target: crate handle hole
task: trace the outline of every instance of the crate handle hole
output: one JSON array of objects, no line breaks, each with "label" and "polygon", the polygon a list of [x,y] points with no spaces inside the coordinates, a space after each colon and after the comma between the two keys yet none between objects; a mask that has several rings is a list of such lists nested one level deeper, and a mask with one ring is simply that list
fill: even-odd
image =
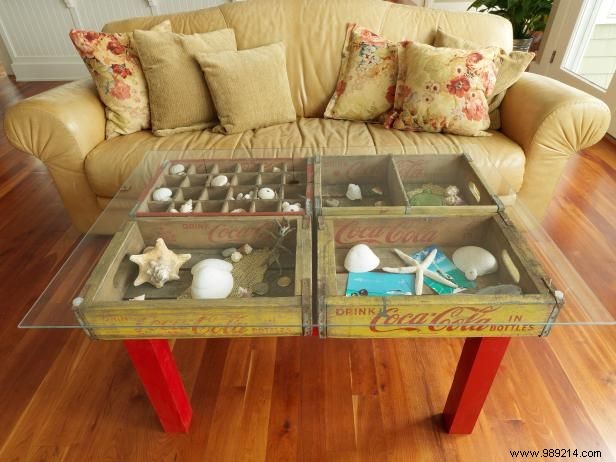
[{"label": "crate handle hole", "polygon": [[479,190],[476,185],[472,180],[468,184],[469,191],[476,201],[478,203],[480,202],[481,196]]},{"label": "crate handle hole", "polygon": [[501,256],[503,264],[512,278],[517,285],[520,281],[520,273],[518,269],[511,258],[507,249],[503,249]]}]

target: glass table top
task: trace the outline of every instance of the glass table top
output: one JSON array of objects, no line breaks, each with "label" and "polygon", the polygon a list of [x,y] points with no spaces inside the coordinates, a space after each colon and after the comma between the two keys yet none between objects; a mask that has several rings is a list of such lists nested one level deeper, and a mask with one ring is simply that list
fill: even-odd
[{"label": "glass table top", "polygon": [[[366,148],[324,149],[216,149],[192,151],[150,151],[135,167],[19,325],[23,328],[80,328],[97,338],[311,335],[350,337],[425,335],[546,335],[553,325],[616,324],[616,306],[607,306],[595,295],[578,272],[520,200],[510,201],[515,194],[487,158],[464,156],[472,168],[441,155],[399,156],[400,146],[380,149],[384,162]],[[190,255],[177,272],[178,277],[158,289],[148,282],[134,286],[141,267],[130,258],[158,248],[159,237],[173,253]],[[196,299],[193,279],[204,272],[194,268],[201,260],[224,259],[235,269],[232,293],[225,299]],[[478,269],[459,271],[453,264],[455,251],[468,245],[489,250],[498,269]],[[350,249],[362,243],[380,260],[374,272],[347,272],[345,261]],[[460,203],[452,206],[431,202],[451,185],[458,186]],[[346,188],[355,180],[364,195],[359,202],[347,200]],[[422,296],[417,294],[417,270],[427,257],[435,260],[423,272]],[[480,202],[464,173],[477,174],[478,192],[485,191]],[[171,191],[168,200],[156,201],[153,192],[163,187]],[[259,199],[261,189],[271,189],[275,197]],[[234,248],[241,254],[235,262],[224,250]],[[453,287],[435,284],[439,276],[453,282]],[[301,212],[283,213],[286,206],[298,204]],[[215,273],[201,278],[211,286]],[[385,276],[384,267],[395,269]],[[246,243],[252,252],[241,251]],[[184,208],[190,200],[191,212]],[[218,279],[214,286],[226,285]]]}]

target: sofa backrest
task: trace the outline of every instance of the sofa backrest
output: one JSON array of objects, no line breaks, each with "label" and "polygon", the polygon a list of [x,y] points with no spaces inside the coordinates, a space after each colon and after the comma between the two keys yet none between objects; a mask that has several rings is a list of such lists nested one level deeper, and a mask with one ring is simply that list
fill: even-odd
[{"label": "sofa backrest", "polygon": [[228,27],[234,29],[239,49],[251,48],[279,41],[285,42],[287,52],[287,66],[294,105],[298,116],[309,117],[321,117],[335,88],[341,61],[341,54],[347,23],[354,22],[395,41],[407,39],[432,44],[437,28],[482,45],[494,45],[510,51],[512,47],[512,28],[508,21],[497,16],[477,13],[453,12],[401,5],[378,0],[249,0],[242,2],[227,3],[216,7],[186,13],[129,19],[110,23],[103,28],[104,32],[124,32],[142,28],[147,29],[165,19],[170,19],[174,32],[188,34],[206,32]]}]

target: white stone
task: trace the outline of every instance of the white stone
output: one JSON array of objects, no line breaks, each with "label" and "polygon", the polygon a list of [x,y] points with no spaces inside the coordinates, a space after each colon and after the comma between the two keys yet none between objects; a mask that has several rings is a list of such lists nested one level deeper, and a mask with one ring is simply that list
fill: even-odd
[{"label": "white stone", "polygon": [[226,258],[230,257],[233,253],[237,251],[237,249],[235,248],[227,248],[222,251],[222,256]]},{"label": "white stone", "polygon": [[228,297],[232,291],[234,282],[233,277],[230,271],[224,270],[210,264],[194,272],[191,287],[191,294],[193,299],[223,299]]},{"label": "white stone", "polygon": [[193,210],[193,204],[192,199],[188,199],[185,203],[180,206],[179,212],[182,213],[191,213]]},{"label": "white stone", "polygon": [[219,175],[215,177],[211,180],[211,185],[215,187],[222,187],[227,185],[229,180],[228,179],[225,175]]},{"label": "white stone", "polygon": [[239,250],[242,254],[247,255],[251,254],[253,251],[253,247],[246,243],[241,246],[240,246]]},{"label": "white stone", "polygon": [[275,191],[270,188],[264,187],[266,188],[260,188],[258,192],[258,198],[261,199],[266,200],[270,200],[275,199],[276,195]]},{"label": "white stone", "polygon": [[347,254],[344,262],[344,266],[347,271],[357,273],[369,272],[377,268],[380,264],[380,260],[376,254],[365,244],[357,244],[350,249]]},{"label": "white stone", "polygon": [[152,195],[152,199],[155,201],[169,201],[171,198],[172,194],[173,194],[171,189],[164,187],[162,187],[155,190]]},{"label": "white stone", "polygon": [[180,164],[174,164],[170,169],[170,173],[174,175],[176,175],[181,174],[185,172],[185,168],[184,165]]},{"label": "white stone", "polygon": [[194,265],[191,269],[191,274],[195,275],[195,273],[200,271],[205,268],[213,268],[229,272],[233,270],[233,265],[225,260],[213,258],[209,258],[201,261]]},{"label": "white stone", "polygon": [[349,184],[347,188],[346,197],[350,200],[354,201],[355,200],[360,200],[362,199],[362,195],[361,190],[359,186],[355,184]]},{"label": "white stone", "polygon": [[243,257],[243,256],[239,251],[235,251],[230,257],[231,261],[235,263],[239,262]]},{"label": "white stone", "polygon": [[465,273],[465,277],[470,280],[474,280],[479,276],[493,273],[498,270],[498,263],[495,257],[488,251],[480,247],[474,246],[465,246],[459,248],[453,253],[452,258],[453,262],[459,269]]}]

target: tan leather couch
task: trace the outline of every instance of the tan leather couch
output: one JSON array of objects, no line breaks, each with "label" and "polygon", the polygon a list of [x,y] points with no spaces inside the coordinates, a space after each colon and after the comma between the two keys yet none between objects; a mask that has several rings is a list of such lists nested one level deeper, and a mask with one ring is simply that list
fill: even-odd
[{"label": "tan leather couch", "polygon": [[[513,199],[512,192],[523,198],[537,218],[544,213],[568,158],[574,153],[598,141],[607,130],[610,114],[606,105],[587,94],[545,77],[528,73],[509,90],[502,106],[502,129],[491,136],[474,138],[440,134],[402,132],[368,124],[322,119],[324,110],[337,82],[346,23],[356,22],[396,41],[409,39],[431,44],[437,28],[475,42],[512,50],[512,26],[500,17],[482,14],[449,12],[400,5],[374,0],[250,0],[198,11],[168,16],[139,18],[110,23],[103,29],[108,32],[129,31],[152,26],[169,17],[174,31],[187,34],[234,27],[239,49],[250,48],[282,40],[287,46],[287,64],[293,99],[298,118],[297,122],[226,136],[205,131],[179,134],[162,138],[145,131],[104,141],[105,120],[103,107],[90,80],[73,82],[20,102],[7,111],[5,126],[8,139],[19,149],[37,156],[48,166],[72,220],[80,230],[86,230],[147,151],[162,149],[200,149],[198,156],[216,156],[209,148],[223,148],[236,157],[248,155],[248,148],[312,148],[299,151],[308,155],[324,147],[329,152],[370,154],[397,153],[410,154],[468,152],[481,169],[493,163],[510,186],[494,184],[497,193]],[[255,156],[272,154],[266,149],[255,152]]]}]

